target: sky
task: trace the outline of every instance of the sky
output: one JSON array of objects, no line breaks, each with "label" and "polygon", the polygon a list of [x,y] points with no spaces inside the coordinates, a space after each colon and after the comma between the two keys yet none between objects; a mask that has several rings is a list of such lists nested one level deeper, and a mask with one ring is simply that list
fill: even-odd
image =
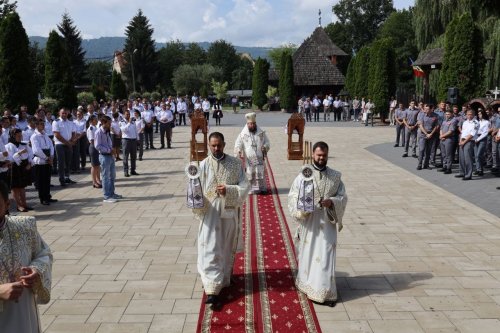
[{"label": "sky", "polygon": [[[318,24],[318,9],[322,11],[322,25],[327,26],[334,18],[330,8],[338,1],[312,0],[146,0],[134,0],[18,0],[17,10],[29,36],[47,36],[51,30],[56,29],[63,13],[67,10],[84,39],[125,35],[125,29],[140,7],[154,30],[153,38],[158,42],[165,42],[178,39],[184,42],[211,42],[221,38],[237,46],[251,46],[274,47],[290,43],[298,45],[311,34]],[[414,0],[394,0],[395,9],[406,8],[414,3]]]}]

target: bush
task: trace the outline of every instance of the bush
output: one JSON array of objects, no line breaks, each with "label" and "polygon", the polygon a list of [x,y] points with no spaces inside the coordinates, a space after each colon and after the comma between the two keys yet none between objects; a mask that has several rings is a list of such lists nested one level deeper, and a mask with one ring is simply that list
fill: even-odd
[{"label": "bush", "polygon": [[57,111],[60,102],[58,100],[51,98],[44,98],[39,101],[39,104],[43,106],[46,110],[49,110],[54,113]]},{"label": "bush", "polygon": [[138,92],[133,92],[129,95],[128,99],[130,100],[134,100],[141,97],[141,94]]},{"label": "bush", "polygon": [[81,92],[77,94],[77,100],[79,105],[85,105],[92,104],[95,98],[92,92]]},{"label": "bush", "polygon": [[162,97],[161,93],[157,91],[153,91],[151,94],[151,101],[156,101],[161,99]]}]

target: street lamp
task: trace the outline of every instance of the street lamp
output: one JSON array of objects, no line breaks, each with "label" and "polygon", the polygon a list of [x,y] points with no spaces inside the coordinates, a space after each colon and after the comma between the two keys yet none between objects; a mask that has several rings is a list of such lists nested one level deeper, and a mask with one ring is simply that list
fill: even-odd
[{"label": "street lamp", "polygon": [[135,76],[134,71],[133,59],[133,55],[138,51],[138,49],[134,49],[131,55],[130,54],[131,70],[132,78],[133,92],[136,92]]}]

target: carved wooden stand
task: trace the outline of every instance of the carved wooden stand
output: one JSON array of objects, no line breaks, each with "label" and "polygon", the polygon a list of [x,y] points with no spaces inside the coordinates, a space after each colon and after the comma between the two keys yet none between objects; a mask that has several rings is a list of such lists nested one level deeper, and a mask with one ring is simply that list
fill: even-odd
[{"label": "carved wooden stand", "polygon": [[[288,160],[303,160],[303,138],[305,126],[305,120],[303,116],[299,113],[293,113],[289,119],[287,128],[288,140],[288,145],[287,156]],[[298,134],[300,140],[296,141],[292,140],[292,134]]]},{"label": "carved wooden stand", "polygon": [[[201,161],[208,156],[208,137],[207,139],[208,129],[207,122],[203,112],[199,111],[195,111],[192,115],[191,120],[191,130],[190,153],[190,161]],[[203,135],[203,142],[197,142],[196,135],[200,130]]]}]

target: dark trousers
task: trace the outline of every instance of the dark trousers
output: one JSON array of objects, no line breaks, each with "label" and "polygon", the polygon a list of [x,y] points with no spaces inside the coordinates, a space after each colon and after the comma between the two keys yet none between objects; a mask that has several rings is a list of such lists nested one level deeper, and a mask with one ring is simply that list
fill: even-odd
[{"label": "dark trousers", "polygon": [[210,112],[204,112],[204,115],[207,121],[207,125],[209,121]]},{"label": "dark trousers", "polygon": [[419,148],[418,165],[420,166],[427,167],[429,166],[430,155],[432,146],[432,138],[428,139],[427,138],[423,136],[419,136],[418,141]]},{"label": "dark trousers", "polygon": [[310,109],[305,109],[306,121],[312,122],[311,111]]},{"label": "dark trousers", "polygon": [[437,133],[431,138],[432,142],[431,150],[430,155],[430,159],[432,165],[436,164],[436,160],[437,150],[439,146],[439,132],[435,132]]},{"label": "dark trousers", "polygon": [[460,146],[459,151],[460,172],[464,177],[468,178],[472,177],[473,170],[474,156],[474,141],[469,141],[464,145]]},{"label": "dark trousers", "polygon": [[144,133],[139,133],[138,135],[137,144],[137,148],[139,157],[141,160],[143,156],[144,142]]},{"label": "dark trousers", "polygon": [[51,199],[50,191],[51,171],[51,167],[48,163],[44,165],[35,165],[34,168],[35,174],[35,178],[37,182],[38,194],[40,201],[47,201]]},{"label": "dark trousers", "polygon": [[400,125],[400,124],[396,122],[396,142],[394,142],[398,145],[400,144],[400,140],[401,140],[401,144],[402,146],[405,142],[405,126],[404,124]]},{"label": "dark trousers", "polygon": [[315,108],[313,109],[314,117],[314,121],[317,122],[319,121],[319,110],[320,112],[319,108]]},{"label": "dark trousers", "polygon": [[171,147],[172,129],[171,122],[167,123],[161,123],[160,126],[160,134],[161,146],[162,148],[165,147],[165,136],[167,139],[167,147],[169,148]]},{"label": "dark trousers", "polygon": [[137,148],[137,139],[127,139],[123,138],[122,140],[123,158],[123,170],[125,174],[127,174],[129,169],[129,155],[130,157],[130,169],[132,173],[136,170]]},{"label": "dark trousers", "polygon": [[180,126],[182,122],[185,126],[186,124],[186,113],[179,113],[179,124]]},{"label": "dark trousers", "polygon": [[153,148],[153,125],[151,124],[150,126],[148,125],[145,126],[144,133],[144,141],[147,149],[148,148]]},{"label": "dark trousers", "polygon": [[155,133],[158,133],[159,125],[159,121],[157,120],[154,122],[156,123],[155,128]]},{"label": "dark trousers", "polygon": [[342,109],[343,108],[335,108],[334,106],[334,121],[341,121]]},{"label": "dark trousers", "polygon": [[442,159],[443,167],[443,169],[450,170],[451,170],[453,159],[454,158],[455,144],[453,138],[448,138],[444,140],[440,140],[440,147]]},{"label": "dark trousers", "polygon": [[57,163],[59,180],[61,183],[65,183],[65,179],[69,179],[71,162],[72,160],[72,148],[63,144],[56,144],[55,147],[57,158]]},{"label": "dark trousers", "polygon": [[87,145],[88,141],[85,135],[84,137],[80,138],[77,142],[73,147],[72,152],[72,163],[71,167],[72,171],[76,171],[80,168],[78,167],[84,168],[86,164],[87,152],[88,150]]}]

